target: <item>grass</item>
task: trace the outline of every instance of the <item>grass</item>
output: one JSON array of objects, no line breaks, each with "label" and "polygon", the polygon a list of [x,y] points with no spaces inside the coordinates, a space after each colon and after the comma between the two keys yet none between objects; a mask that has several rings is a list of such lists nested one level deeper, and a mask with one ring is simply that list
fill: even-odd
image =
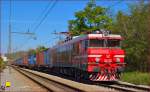
[{"label": "grass", "polygon": [[150,73],[134,72],[126,72],[122,74],[121,81],[127,82],[140,85],[150,85]]}]

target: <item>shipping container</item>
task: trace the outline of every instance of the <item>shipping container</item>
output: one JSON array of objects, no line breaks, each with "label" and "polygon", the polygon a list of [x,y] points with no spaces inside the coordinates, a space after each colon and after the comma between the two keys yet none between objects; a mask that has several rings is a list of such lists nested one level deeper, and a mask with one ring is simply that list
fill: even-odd
[{"label": "shipping container", "polygon": [[53,61],[54,54],[54,50],[50,48],[48,50],[49,64],[50,63],[49,67],[52,67],[50,68],[54,67],[54,61],[53,63],[54,59]]},{"label": "shipping container", "polygon": [[34,53],[33,55],[29,55],[28,57],[28,61],[30,66],[34,66],[36,63],[36,57]]},{"label": "shipping container", "polygon": [[22,58],[20,58],[16,60],[15,65],[22,65],[23,63],[23,62]]},{"label": "shipping container", "polygon": [[28,56],[27,55],[23,57],[23,65],[26,66],[28,65]]},{"label": "shipping container", "polygon": [[50,66],[50,62],[49,55],[49,50],[45,50],[43,51],[44,55],[44,65],[46,66]]},{"label": "shipping container", "polygon": [[36,53],[36,65],[40,66],[44,66],[44,55],[43,51]]}]

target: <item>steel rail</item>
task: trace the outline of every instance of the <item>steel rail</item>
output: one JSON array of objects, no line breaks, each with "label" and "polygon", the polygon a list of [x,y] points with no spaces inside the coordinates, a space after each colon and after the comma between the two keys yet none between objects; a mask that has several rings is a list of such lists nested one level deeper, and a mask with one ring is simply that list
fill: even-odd
[{"label": "steel rail", "polygon": [[52,92],[54,91],[50,89],[41,83],[35,80],[21,71],[22,70],[16,69],[18,68],[13,66],[12,68],[14,69],[25,76],[33,81],[43,87],[47,89],[48,91]]},{"label": "steel rail", "polygon": [[[82,90],[63,83],[57,82],[59,81],[52,80],[48,78],[32,72],[33,71],[27,71],[27,70],[15,67],[14,68],[23,74],[39,84],[44,87],[50,91],[54,92],[55,91],[61,92],[65,91],[65,92],[67,91],[72,92],[77,91],[77,92],[81,91],[82,92],[86,90]],[[131,92],[150,92],[150,87],[146,86],[145,88],[145,86],[141,86],[128,83],[119,81],[118,82],[114,82],[111,84],[101,83],[95,84],[97,85],[113,89],[120,91]],[[45,82],[47,83],[44,83]]]},{"label": "steel rail", "polygon": [[110,85],[106,84],[102,84],[98,83],[99,86],[102,86],[110,88],[121,91],[130,92],[150,92],[150,87],[139,86],[137,85],[132,84],[119,81],[118,82],[114,82],[114,83]]},{"label": "steel rail", "polygon": [[12,67],[24,75],[31,79],[35,82],[39,84],[50,91],[51,92],[84,92],[84,90],[79,89],[75,88],[70,85],[70,86],[64,84],[57,81],[51,80],[45,77],[39,75],[25,70],[20,68],[14,67]]},{"label": "steel rail", "polygon": [[145,86],[137,85],[125,82],[119,81],[117,82],[116,83],[116,84],[122,86],[129,87],[141,90],[146,91],[150,91],[150,86]]}]

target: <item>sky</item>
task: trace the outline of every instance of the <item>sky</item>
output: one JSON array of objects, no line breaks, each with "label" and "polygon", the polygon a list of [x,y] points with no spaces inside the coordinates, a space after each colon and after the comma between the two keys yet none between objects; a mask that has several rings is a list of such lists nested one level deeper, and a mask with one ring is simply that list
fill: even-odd
[{"label": "sky", "polygon": [[[24,33],[28,31],[36,34],[33,36],[36,37],[36,41],[31,35],[26,35],[16,34],[12,33],[12,52],[20,51],[23,50],[27,50],[33,48],[33,49],[38,47],[39,46],[43,46],[50,47],[54,45],[58,40],[59,36],[54,34],[53,35],[54,31],[59,32],[64,32],[68,31],[68,20],[74,19],[74,13],[80,10],[84,9],[84,8],[89,1],[89,0],[41,0],[12,0],[12,6],[11,11],[12,9],[11,18],[11,26],[12,24],[11,31],[14,32],[22,32]],[[9,20],[10,8],[10,4],[9,0],[2,0],[2,26],[2,53],[6,53],[7,52],[8,44],[8,30]],[[111,9],[111,13],[115,14],[120,10],[124,12],[128,12],[128,6],[127,6],[130,2],[130,0],[96,0],[96,5],[108,8],[109,6]],[[38,24],[42,19],[43,16],[45,16],[48,9],[46,8],[48,5],[53,8],[50,10],[44,20],[41,24],[35,31],[35,29]]]}]

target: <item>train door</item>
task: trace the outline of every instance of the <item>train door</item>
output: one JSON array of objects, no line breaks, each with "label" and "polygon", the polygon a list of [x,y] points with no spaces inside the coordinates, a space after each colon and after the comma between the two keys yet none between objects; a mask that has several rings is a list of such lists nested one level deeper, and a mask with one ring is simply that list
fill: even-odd
[{"label": "train door", "polygon": [[73,44],[72,57],[72,63],[73,67],[77,67],[77,62],[78,64],[79,58],[77,57],[81,56],[79,54],[79,42],[76,42],[74,43]]},{"label": "train door", "polygon": [[80,60],[79,67],[81,70],[85,70],[86,69],[86,65],[85,65],[87,61],[87,56],[86,58],[87,54],[88,42],[88,40],[82,40],[80,44]]},{"label": "train door", "polygon": [[83,40],[81,43],[81,55],[86,55],[87,53],[88,44],[88,40]]}]

